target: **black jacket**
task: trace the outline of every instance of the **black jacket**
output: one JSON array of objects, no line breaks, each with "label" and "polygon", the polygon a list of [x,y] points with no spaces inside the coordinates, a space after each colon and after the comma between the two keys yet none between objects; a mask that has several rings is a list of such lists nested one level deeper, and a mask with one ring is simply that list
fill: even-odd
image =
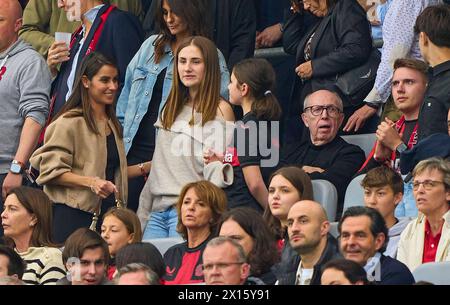
[{"label": "black jacket", "polygon": [[[290,248],[291,257],[287,263],[274,266],[273,271],[276,275],[278,280],[278,285],[295,285],[297,269],[301,260],[300,256],[295,253],[292,248],[288,247]],[[342,258],[339,252],[338,243],[336,239],[330,234],[328,234],[327,243],[325,249],[316,265],[315,264],[313,274],[310,285],[320,285],[321,277],[321,270],[322,266],[326,264],[330,260],[338,258]]]},{"label": "black jacket", "polygon": [[430,70],[429,83],[419,115],[419,126],[418,135],[419,141],[435,133],[448,133],[447,117],[450,107],[450,93],[449,89],[450,85],[450,60],[429,69]]},{"label": "black jacket", "polygon": [[[380,259],[381,267],[381,277],[375,280],[377,284],[386,285],[411,285],[415,283],[415,280],[411,272],[406,265],[399,261],[388,256],[382,255]],[[372,276],[376,276],[374,273]]]},{"label": "black jacket", "polygon": [[[254,2],[250,0],[203,0],[207,2],[209,15],[204,18],[205,24],[210,30],[211,36],[219,49],[223,54],[231,72],[234,65],[243,59],[253,57],[254,53],[256,34],[256,15]],[[151,6],[145,18],[143,26],[147,37],[158,32],[154,17],[157,9],[157,5],[159,1],[153,1]]]},{"label": "black jacket", "polygon": [[366,17],[366,13],[356,0],[338,0],[334,7],[330,8],[327,15],[315,22],[306,22],[307,18],[311,19],[311,14],[307,12],[293,14],[285,23],[283,37],[283,45],[285,52],[296,56],[296,66],[305,62],[304,55],[305,46],[311,35],[315,32],[311,45],[311,51],[313,75],[311,80],[303,82],[297,76],[291,96],[291,101],[297,105],[293,110],[293,115],[299,115],[304,97],[310,93],[322,89],[333,89],[337,75],[363,64],[369,57],[372,47],[370,25]]}]

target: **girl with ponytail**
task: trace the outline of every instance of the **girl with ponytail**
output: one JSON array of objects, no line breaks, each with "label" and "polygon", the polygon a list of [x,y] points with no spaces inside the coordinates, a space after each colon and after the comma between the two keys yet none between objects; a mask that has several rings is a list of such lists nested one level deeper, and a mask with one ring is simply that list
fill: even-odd
[{"label": "girl with ponytail", "polygon": [[[233,140],[224,157],[222,162],[232,164],[234,172],[234,183],[225,189],[229,201],[228,208],[243,206],[251,207],[262,212],[268,203],[268,196],[267,183],[273,168],[277,165],[279,156],[278,131],[278,120],[281,115],[281,109],[277,100],[273,93],[275,81],[275,73],[269,62],[265,59],[251,58],[242,61],[235,65],[231,77],[231,81],[228,87],[231,104],[242,107],[244,116],[241,121],[237,122],[234,132]],[[205,157],[207,163],[220,158],[217,154],[209,152]]]}]

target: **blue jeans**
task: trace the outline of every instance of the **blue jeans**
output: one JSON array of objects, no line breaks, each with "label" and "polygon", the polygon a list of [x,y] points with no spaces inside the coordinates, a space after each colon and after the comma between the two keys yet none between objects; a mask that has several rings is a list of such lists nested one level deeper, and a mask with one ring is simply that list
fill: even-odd
[{"label": "blue jeans", "polygon": [[143,240],[154,239],[159,238],[178,237],[180,233],[176,232],[176,228],[178,221],[178,217],[177,212],[175,206],[173,206],[162,212],[152,212],[148,221],[146,227],[144,231]]},{"label": "blue jeans", "polygon": [[418,216],[418,212],[415,199],[413,195],[413,193],[412,180],[407,183],[404,184],[404,191],[403,198],[399,204],[397,206],[395,212],[395,217],[416,217]]}]

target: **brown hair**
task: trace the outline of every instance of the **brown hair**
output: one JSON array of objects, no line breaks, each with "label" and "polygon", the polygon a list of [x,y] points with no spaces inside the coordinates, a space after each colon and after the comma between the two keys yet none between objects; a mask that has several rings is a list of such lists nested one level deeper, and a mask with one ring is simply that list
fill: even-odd
[{"label": "brown hair", "polygon": [[[297,191],[299,195],[301,200],[313,200],[313,192],[312,183],[310,178],[302,168],[294,166],[287,166],[279,169],[270,176],[269,181],[269,186],[274,176],[280,175],[291,183]],[[278,239],[284,238],[285,232],[285,228],[282,228],[281,221],[272,214],[269,206],[267,206],[264,212],[263,217],[266,222],[274,235]]]},{"label": "brown hair", "polygon": [[109,253],[108,245],[104,239],[96,232],[87,228],[80,228],[74,232],[67,238],[62,255],[63,262],[66,266],[66,264],[70,258],[82,258],[85,250],[101,248],[103,252],[103,258],[106,266],[108,265],[110,256]]},{"label": "brown hair", "polygon": [[[220,100],[220,83],[221,77],[220,72],[218,52],[214,43],[206,38],[198,36],[194,36],[184,39],[177,50],[173,70],[174,79],[171,90],[166,103],[163,108],[163,113],[161,117],[162,127],[167,130],[170,129],[178,116],[181,112],[184,105],[189,97],[189,89],[181,82],[178,70],[178,61],[181,50],[189,46],[194,46],[198,48],[202,54],[205,67],[205,73],[196,98],[198,102],[194,104],[194,110],[202,114],[202,126],[208,122],[215,119]],[[192,117],[190,124],[194,125],[194,120]]]},{"label": "brown hair", "polygon": [[125,226],[127,230],[128,234],[133,234],[132,243],[141,242],[143,235],[140,222],[138,217],[135,212],[127,208],[123,208],[113,207],[107,211],[103,217],[103,221],[109,216],[113,216],[120,220]]},{"label": "brown hair", "polygon": [[416,59],[410,58],[400,58],[394,61],[394,73],[397,69],[402,68],[407,68],[415,70],[421,73],[426,81],[427,81],[428,77],[428,66],[424,61]]},{"label": "brown hair", "polygon": [[[82,115],[90,131],[96,134],[99,134],[98,126],[96,122],[88,95],[89,89],[83,87],[82,78],[87,77],[90,81],[95,77],[102,67],[107,66],[111,66],[117,69],[117,66],[109,59],[100,53],[96,52],[92,52],[83,59],[81,66],[74,83],[73,93],[57,115],[53,120],[54,121],[61,116],[67,117],[68,118],[78,116],[78,114],[65,114],[70,110],[77,108],[82,110]],[[107,117],[111,120],[120,137],[122,137],[122,128],[115,114],[115,104],[110,105],[106,105],[105,109]]]},{"label": "brown hair", "polygon": [[[7,196],[14,194],[22,205],[28,212],[36,217],[36,225],[34,226],[30,241],[29,242],[30,247],[57,247],[52,238],[52,221],[53,217],[52,210],[52,203],[46,194],[39,189],[23,186],[12,189]],[[12,239],[5,236],[5,242],[10,246],[15,247],[14,241]]]},{"label": "brown hair", "polygon": [[439,47],[443,47],[450,48],[450,37],[449,33],[450,25],[450,6],[447,4],[440,4],[442,5],[429,6],[425,8],[417,18],[414,26],[414,30],[416,34],[423,32],[428,36],[432,43]]},{"label": "brown hair", "polygon": [[251,266],[251,275],[258,277],[270,271],[271,266],[272,266],[279,261],[278,252],[276,246],[276,241],[269,228],[260,214],[255,209],[244,207],[246,208],[235,208],[225,212],[221,217],[217,229],[217,233],[220,233],[220,230],[224,222],[228,220],[234,220],[253,240],[253,248],[248,255],[248,262]]},{"label": "brown hair", "polygon": [[[186,23],[189,36],[198,36],[211,37],[210,33],[207,32],[208,27],[204,22],[204,17],[206,14],[205,1],[197,0],[192,0],[188,1],[182,0],[167,0],[168,3],[173,13],[177,15],[182,21]],[[158,36],[153,44],[155,48],[155,63],[159,63],[164,55],[165,46],[176,40],[176,36],[171,34],[164,19],[163,8],[163,0],[158,0],[157,9],[155,18],[159,32]]]},{"label": "brown hair", "polygon": [[235,65],[233,69],[233,73],[237,80],[240,87],[245,83],[249,87],[250,95],[254,100],[251,107],[251,111],[255,114],[258,119],[260,118],[266,120],[278,120],[281,115],[281,108],[277,99],[272,92],[274,89],[276,81],[276,75],[274,70],[270,63],[266,59],[258,58],[248,58],[250,59],[245,59]]},{"label": "brown hair", "polygon": [[368,171],[366,175],[361,182],[361,186],[364,188],[371,187],[380,187],[389,186],[393,190],[394,194],[404,193],[404,183],[402,177],[396,172],[392,169],[386,166],[381,166],[372,169]]},{"label": "brown hair", "polygon": [[212,183],[211,182],[202,180],[197,182],[190,183],[184,186],[181,192],[177,202],[176,206],[178,217],[177,232],[181,234],[184,239],[187,240],[187,229],[182,222],[182,218],[181,207],[183,203],[187,192],[192,188],[195,190],[196,194],[204,203],[208,205],[212,212],[212,218],[209,224],[210,228],[210,232],[214,232],[220,217],[226,211],[227,207],[227,198],[225,193],[223,190]]}]

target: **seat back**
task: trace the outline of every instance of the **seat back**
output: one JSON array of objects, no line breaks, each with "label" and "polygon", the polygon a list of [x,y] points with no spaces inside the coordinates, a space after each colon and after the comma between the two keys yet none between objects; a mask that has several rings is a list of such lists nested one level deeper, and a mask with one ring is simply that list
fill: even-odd
[{"label": "seat back", "polygon": [[331,222],[330,224],[330,228],[329,232],[333,237],[338,238],[339,234],[338,227],[339,222]]},{"label": "seat back", "polygon": [[312,180],[313,191],[314,195],[314,200],[320,203],[324,208],[326,210],[329,221],[331,222],[335,221],[337,208],[338,196],[337,191],[334,185],[330,182],[326,180],[318,179],[320,180]]},{"label": "seat back", "polygon": [[364,177],[365,177],[365,173],[356,177],[351,181],[346,190],[343,207],[343,213],[345,212],[347,208],[354,206],[364,206],[364,190],[360,184]]},{"label": "seat back", "polygon": [[163,255],[164,255],[167,250],[171,247],[177,244],[184,242],[183,238],[181,236],[179,237],[172,237],[166,238],[152,239],[144,240],[143,242],[151,243],[152,244],[158,249],[162,256]]},{"label": "seat back", "polygon": [[414,277],[416,282],[420,281],[424,281],[432,283],[436,285],[450,285],[450,262],[432,262],[423,264],[416,268],[413,272]]},{"label": "seat back", "polygon": [[342,137],[347,143],[359,146],[365,153],[366,157],[366,159],[372,149],[376,140],[376,134],[374,133],[370,133],[372,134],[368,134],[352,135],[342,136]]}]

